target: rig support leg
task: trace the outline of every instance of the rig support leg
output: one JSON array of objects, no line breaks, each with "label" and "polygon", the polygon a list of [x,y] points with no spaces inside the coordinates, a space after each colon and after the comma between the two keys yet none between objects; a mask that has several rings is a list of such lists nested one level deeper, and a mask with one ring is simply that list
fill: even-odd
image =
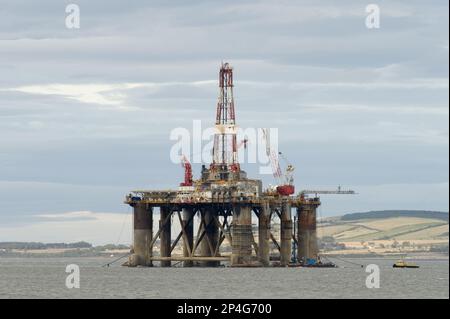
[{"label": "rig support leg", "polygon": [[283,200],[281,208],[281,233],[280,256],[280,262],[281,266],[286,266],[290,263],[291,259],[292,244],[291,239],[292,241],[292,229],[291,208],[290,204],[287,200]]},{"label": "rig support leg", "polygon": [[134,254],[130,256],[128,263],[129,266],[152,266],[152,263],[150,259],[152,255],[152,250],[150,246],[152,241],[153,235],[153,217],[152,208],[143,203],[138,203],[134,205],[133,223],[134,225],[133,244]]},{"label": "rig support leg", "polygon": [[269,254],[270,250],[269,242],[270,238],[270,208],[268,203],[264,202],[261,209],[259,216],[258,233],[258,259],[260,263],[264,266],[269,266],[270,262],[270,258]]},{"label": "rig support leg", "polygon": [[307,259],[317,259],[318,255],[316,220],[317,215],[315,206],[311,206],[307,205],[297,209],[298,219],[298,258],[300,262],[306,262]]},{"label": "rig support leg", "polygon": [[[183,238],[183,256],[185,257],[189,257],[190,252],[193,248],[193,234],[194,226],[193,217],[194,213],[193,209],[189,208],[184,208],[182,212],[182,217],[183,225],[185,228],[185,236],[186,242]],[[193,262],[191,261],[184,261],[183,263],[183,267],[191,267],[193,266]]]},{"label": "rig support leg", "polygon": [[231,266],[238,266],[247,265],[251,263],[252,246],[252,226],[251,222],[252,212],[251,206],[243,205],[235,205],[233,209],[232,241],[232,245]]},{"label": "rig support leg", "polygon": [[[161,257],[171,257],[171,217],[167,218],[171,213],[170,208],[166,206],[162,206],[160,209],[160,219],[159,224],[161,229],[160,236],[160,253]],[[171,261],[161,261],[161,267],[171,267]],[[165,220],[167,222],[164,224]]]},{"label": "rig support leg", "polygon": [[[213,209],[209,208],[204,210],[202,217],[204,220],[205,229],[205,233],[200,243],[200,248],[201,256],[206,257],[214,257],[215,253],[215,249],[218,243],[219,238],[218,237],[219,234],[218,227],[214,220],[214,215],[215,213]],[[214,261],[205,261],[200,263],[201,266],[208,267],[218,267],[220,264],[220,262]]]}]

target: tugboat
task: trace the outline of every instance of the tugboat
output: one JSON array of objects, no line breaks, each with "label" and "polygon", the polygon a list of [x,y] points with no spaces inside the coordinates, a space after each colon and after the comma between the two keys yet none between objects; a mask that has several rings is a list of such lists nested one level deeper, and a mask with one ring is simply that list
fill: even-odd
[{"label": "tugboat", "polygon": [[419,266],[413,263],[409,263],[405,262],[403,259],[398,261],[393,264],[393,268],[419,268]]}]

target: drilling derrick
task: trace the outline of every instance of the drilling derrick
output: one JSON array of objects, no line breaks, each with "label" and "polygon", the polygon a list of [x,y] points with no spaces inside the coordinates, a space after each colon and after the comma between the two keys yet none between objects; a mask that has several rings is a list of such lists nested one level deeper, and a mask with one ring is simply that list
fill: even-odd
[{"label": "drilling derrick", "polygon": [[[216,113],[216,121],[215,125],[216,131],[214,138],[213,157],[213,162],[211,165],[211,170],[218,170],[224,173],[227,171],[238,172],[240,168],[237,157],[237,145],[235,119],[235,113],[233,93],[233,68],[227,63],[221,65],[219,76],[219,94]],[[222,179],[227,175],[221,174]]]}]

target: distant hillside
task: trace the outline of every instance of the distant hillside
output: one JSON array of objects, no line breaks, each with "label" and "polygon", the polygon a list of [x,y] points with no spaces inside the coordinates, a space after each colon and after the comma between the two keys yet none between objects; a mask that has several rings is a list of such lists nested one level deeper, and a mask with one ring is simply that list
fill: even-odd
[{"label": "distant hillside", "polygon": [[339,220],[346,221],[356,220],[363,219],[378,219],[398,217],[413,217],[418,218],[437,219],[449,222],[449,216],[448,212],[431,211],[413,210],[385,210],[383,211],[373,211],[358,213],[354,213],[343,215]]},{"label": "distant hillside", "polygon": [[30,242],[0,242],[0,258],[5,257],[84,257],[107,256],[114,254],[124,254],[130,250],[130,245],[110,244],[99,246],[93,246],[91,243],[83,242],[67,243],[52,243]]},{"label": "distant hillside", "polygon": [[0,242],[0,249],[7,250],[37,250],[60,249],[90,249],[94,251],[119,250],[129,249],[130,247],[128,245],[118,244],[110,244],[97,246],[93,246],[92,244],[87,242],[81,241],[82,242],[66,243],[52,243],[30,242]]},{"label": "distant hillside", "polygon": [[332,237],[335,241],[348,242],[382,240],[427,240],[443,242],[448,242],[449,234],[449,214],[444,212],[428,211],[388,210],[386,211],[372,211],[364,213],[357,213],[349,214],[339,217],[332,217],[321,220],[318,226],[318,236],[323,238],[326,237]]},{"label": "distant hillside", "polygon": [[52,243],[30,242],[0,242],[0,249],[27,249],[31,250],[42,249],[59,249],[82,248],[92,248],[92,244],[82,241],[81,242],[69,243]]}]

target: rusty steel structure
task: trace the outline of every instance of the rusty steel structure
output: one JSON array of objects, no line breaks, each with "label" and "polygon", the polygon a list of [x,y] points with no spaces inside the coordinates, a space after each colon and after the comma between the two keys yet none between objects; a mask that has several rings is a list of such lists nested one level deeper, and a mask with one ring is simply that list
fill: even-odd
[{"label": "rusty steel structure", "polygon": [[[233,94],[233,69],[226,63],[221,66],[219,76],[219,94],[216,113],[216,132],[214,139],[212,162],[209,166],[203,165],[200,179],[191,181],[191,167],[187,160],[183,161],[186,169],[185,180],[176,190],[136,190],[126,196],[125,203],[133,207],[134,230],[133,235],[133,250],[126,264],[130,266],[154,266],[169,267],[175,264],[182,263],[184,267],[200,266],[215,267],[225,264],[233,267],[272,266],[287,266],[318,257],[318,250],[316,229],[317,209],[321,203],[318,196],[309,197],[303,193],[290,195],[276,190],[263,190],[262,180],[248,178],[246,172],[242,170],[237,160],[236,121]],[[273,228],[273,219],[279,219],[279,231],[277,235]],[[179,233],[172,234],[174,223],[178,224]],[[181,243],[182,253],[174,254],[175,249]],[[293,232],[293,215],[296,222],[297,231]],[[160,220],[154,221],[157,212]],[[253,227],[252,220],[257,220],[257,224]],[[298,250],[292,254],[293,245]]]}]

